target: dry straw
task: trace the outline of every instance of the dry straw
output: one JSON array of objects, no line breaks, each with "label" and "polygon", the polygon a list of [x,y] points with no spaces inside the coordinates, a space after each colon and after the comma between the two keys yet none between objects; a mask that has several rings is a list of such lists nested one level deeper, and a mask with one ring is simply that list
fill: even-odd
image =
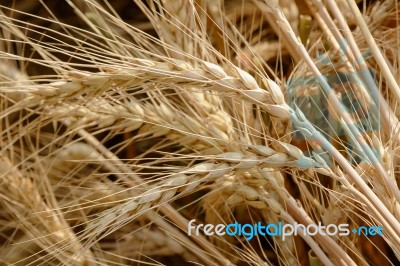
[{"label": "dry straw", "polygon": [[[0,227],[1,232],[0,261],[6,265],[127,265],[155,264],[177,265],[189,262],[206,265],[366,265],[398,264],[400,257],[400,217],[397,161],[398,81],[398,42],[391,40],[399,34],[397,2],[365,3],[363,11],[352,1],[259,1],[137,1],[133,3],[88,0],[63,2],[60,6],[26,1],[0,6],[0,178],[1,182]],[[273,223],[313,225],[349,224],[349,229],[374,225],[384,227],[383,236],[306,234],[300,229],[299,234],[285,238],[256,236],[248,242],[243,236],[209,236],[188,231],[188,222],[194,218],[199,223]],[[331,113],[323,115],[323,119],[339,120],[345,134],[321,132],[317,124],[304,114],[320,110],[303,110],[288,100],[286,80],[296,75],[303,77],[313,75],[325,92],[316,87],[300,91],[296,97],[314,97],[311,92],[328,95]],[[375,132],[368,132],[357,124],[347,110],[358,103],[344,103],[345,94],[328,81],[328,73],[337,73],[341,69],[356,74],[365,86],[352,85],[351,90],[365,115],[367,102],[380,113],[384,125]],[[321,67],[320,54],[330,59],[332,68]],[[386,44],[376,39],[379,32],[386,41],[391,53],[381,48]],[[379,19],[373,12],[388,13],[387,18]],[[369,47],[373,53],[367,58],[361,57]],[[304,141],[296,140],[297,132],[303,135]],[[140,14],[136,18],[125,13],[129,6],[130,14]],[[74,15],[59,11],[69,8]],[[368,28],[375,22],[374,31]],[[303,28],[306,19],[308,31]]]}]

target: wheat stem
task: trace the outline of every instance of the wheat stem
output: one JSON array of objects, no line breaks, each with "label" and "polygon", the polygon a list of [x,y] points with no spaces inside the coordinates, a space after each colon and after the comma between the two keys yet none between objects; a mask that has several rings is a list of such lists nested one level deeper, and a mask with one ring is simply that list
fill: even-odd
[{"label": "wheat stem", "polygon": [[[334,158],[356,183],[366,195],[368,198],[381,213],[388,223],[390,223],[392,227],[395,232],[400,233],[400,225],[393,215],[386,207],[382,202],[373,192],[345,158],[343,156],[333,145],[322,136],[322,134],[314,129],[310,132],[313,127],[305,118],[302,119],[297,115],[302,113],[298,108],[293,114],[293,118],[292,120],[295,124],[297,128],[299,128],[306,138],[317,139],[325,150],[334,157]],[[308,130],[303,130],[307,128]],[[396,238],[395,236],[392,237]]]},{"label": "wheat stem", "polygon": [[[331,260],[330,260],[319,246],[314,240],[313,238],[305,233],[301,227],[299,227],[299,235],[304,239],[320,260],[325,265],[333,266],[334,265]],[[293,225],[295,224],[295,220],[290,216],[290,214],[285,211],[281,211],[280,213],[280,217],[288,222]]]},{"label": "wheat stem", "polygon": [[[344,51],[347,57],[353,65],[346,63],[349,73],[355,73],[361,77],[372,93],[372,98],[374,101],[376,106],[379,106],[381,116],[383,119],[384,127],[389,134],[389,139],[393,132],[395,126],[398,122],[397,118],[381,94],[380,94],[366,63],[365,59],[362,55],[346,22],[337,5],[334,1],[327,1],[329,7],[331,8],[332,12],[336,17],[342,29],[340,31],[336,26],[322,2],[318,0],[311,0],[317,8],[320,15],[328,26],[326,32],[331,32],[336,40],[336,43],[333,39],[329,39],[333,44],[337,51]],[[359,72],[354,71],[353,67],[359,70]],[[359,88],[365,91],[363,85]],[[365,110],[363,111],[367,112],[370,110]],[[342,32],[346,38],[343,37]],[[348,46],[346,41],[350,44]],[[358,100],[362,102],[362,99]]]},{"label": "wheat stem", "polygon": [[360,29],[364,36],[366,41],[368,44],[373,54],[376,61],[381,69],[381,71],[386,80],[391,91],[399,102],[400,100],[400,89],[390,69],[387,64],[387,63],[382,54],[371,33],[368,28],[368,26],[365,21],[355,2],[351,0],[347,0],[347,2],[360,28]]},{"label": "wheat stem", "polygon": [[376,169],[382,178],[389,192],[393,193],[394,197],[398,200],[400,200],[400,192],[393,180],[388,174],[370,147],[366,142],[364,138],[358,129],[353,122],[351,117],[345,109],[340,101],[336,97],[333,91],[316,66],[310,57],[305,48],[301,43],[296,37],[294,33],[283,14],[283,13],[276,9],[275,11],[280,19],[281,24],[286,33],[291,37],[293,42],[296,43],[299,50],[302,54],[305,61],[316,77],[322,87],[328,95],[328,100],[337,114],[341,114],[342,118],[345,123],[344,127],[347,128],[347,133],[349,133],[352,140],[358,145],[360,150],[364,151],[368,159]]}]

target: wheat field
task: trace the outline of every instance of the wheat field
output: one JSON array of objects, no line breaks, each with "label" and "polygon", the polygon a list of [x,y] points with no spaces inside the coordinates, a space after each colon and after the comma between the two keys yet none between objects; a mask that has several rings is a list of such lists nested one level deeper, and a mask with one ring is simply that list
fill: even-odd
[{"label": "wheat field", "polygon": [[[400,8],[397,1],[335,0],[249,0],[132,0],[60,0],[56,1],[2,0],[0,6],[0,265],[240,265],[400,265],[400,141],[399,127],[400,77]],[[282,225],[284,229],[279,235],[262,233],[261,225]],[[216,232],[229,225],[239,226],[232,231]],[[324,227],[326,231],[306,231],[317,226]],[[339,233],[340,225],[345,226],[349,233]],[[288,232],[301,223],[296,233]]]}]

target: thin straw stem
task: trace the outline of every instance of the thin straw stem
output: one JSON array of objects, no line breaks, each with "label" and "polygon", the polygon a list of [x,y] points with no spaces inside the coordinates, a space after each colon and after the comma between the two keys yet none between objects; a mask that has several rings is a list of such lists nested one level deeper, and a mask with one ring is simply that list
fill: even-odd
[{"label": "thin straw stem", "polygon": [[366,41],[367,42],[376,61],[381,69],[382,74],[385,78],[389,87],[399,103],[400,101],[400,89],[389,67],[373,37],[357,5],[354,0],[347,0],[347,2],[360,28],[360,29],[364,36]]},{"label": "thin straw stem", "polygon": [[[339,49],[344,50],[347,57],[356,69],[358,69],[360,75],[365,84],[369,87],[376,105],[380,107],[380,113],[383,119],[384,125],[390,137],[393,133],[394,127],[399,121],[387,103],[386,99],[380,94],[378,89],[365,61],[347,23],[346,22],[339,8],[335,2],[330,0],[327,3],[332,12],[335,16],[341,29],[340,31],[335,25],[325,7],[317,0],[313,0],[314,4],[318,7],[319,11],[332,32],[341,48]],[[343,39],[342,31],[345,37]],[[397,136],[400,141],[400,135]],[[350,45],[346,45],[348,41]],[[352,50],[353,54],[350,54]]]}]

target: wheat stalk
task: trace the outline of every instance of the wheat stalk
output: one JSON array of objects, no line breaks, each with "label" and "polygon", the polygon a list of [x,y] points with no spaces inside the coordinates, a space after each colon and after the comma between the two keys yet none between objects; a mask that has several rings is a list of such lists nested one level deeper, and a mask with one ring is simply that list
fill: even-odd
[{"label": "wheat stalk", "polygon": [[[354,2],[347,1],[352,13],[340,12],[345,3],[312,1],[308,6],[292,1],[271,2],[261,1],[224,3],[220,1],[136,1],[135,11],[146,17],[146,23],[126,22],[118,13],[126,6],[122,0],[119,8],[106,2],[88,1],[66,1],[84,25],[63,22],[50,7],[30,3],[27,8],[38,8],[49,15],[20,12],[20,6],[0,8],[0,111],[0,158],[1,197],[5,200],[0,212],[1,237],[0,253],[5,264],[120,265],[162,262],[179,264],[181,260],[210,265],[307,265],[314,262],[329,265],[357,265],[379,260],[368,255],[368,242],[388,262],[396,264],[400,254],[398,248],[400,242],[398,172],[396,167],[397,111],[390,95],[397,96],[398,43],[388,37],[397,35],[398,14],[394,12],[395,3],[368,4],[369,10],[362,16]],[[288,236],[286,240],[257,236],[249,241],[242,237],[197,235],[186,226],[193,218],[199,223],[277,223],[305,225],[347,223],[351,226],[381,225],[385,235],[364,241],[359,235],[331,236],[325,234]],[[368,102],[378,105],[384,124],[380,132],[365,133],[357,127],[330,85],[323,77],[325,70],[315,53],[325,49],[325,55],[336,57],[344,51],[343,69],[349,72],[374,68],[384,77],[376,82],[368,72],[359,75],[373,97],[361,86],[350,84],[365,114]],[[313,74],[328,94],[334,117],[341,117],[347,140],[339,136],[333,144],[311,119],[287,100],[289,85],[284,86],[291,69],[286,61],[296,64],[291,76]],[[314,7],[320,26],[302,37],[303,45],[297,38],[298,15]],[[385,32],[393,55],[381,54],[366,24],[382,23],[374,28]],[[290,136],[294,130],[305,136],[306,151]],[[381,20],[372,12],[393,12],[394,21]],[[361,62],[357,61],[367,46],[371,46],[373,57]],[[332,49],[319,44],[327,35]],[[358,29],[367,37],[365,41],[356,39]],[[333,12],[340,28],[336,26],[327,9]],[[349,47],[341,48],[344,36],[349,42]],[[345,154],[366,160],[347,160]],[[306,95],[312,93],[313,87],[300,92]],[[384,24],[393,29],[385,31]],[[19,242],[14,248],[8,244]]]}]

